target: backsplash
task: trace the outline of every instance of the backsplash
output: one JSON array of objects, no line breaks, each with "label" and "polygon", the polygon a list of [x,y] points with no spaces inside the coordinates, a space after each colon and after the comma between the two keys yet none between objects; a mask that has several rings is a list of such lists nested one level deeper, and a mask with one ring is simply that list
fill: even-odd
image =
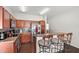
[{"label": "backsplash", "polygon": [[13,29],[5,30],[0,29],[0,40],[5,39],[8,37],[14,36],[18,36],[16,35],[20,34],[20,30],[16,28],[17,29]]},{"label": "backsplash", "polygon": [[31,32],[31,28],[20,28],[19,31],[20,29],[20,33],[25,32]]},{"label": "backsplash", "polygon": [[7,37],[16,36],[23,32],[31,32],[31,28],[14,28],[6,30],[0,29],[0,41],[2,39],[6,39]]}]

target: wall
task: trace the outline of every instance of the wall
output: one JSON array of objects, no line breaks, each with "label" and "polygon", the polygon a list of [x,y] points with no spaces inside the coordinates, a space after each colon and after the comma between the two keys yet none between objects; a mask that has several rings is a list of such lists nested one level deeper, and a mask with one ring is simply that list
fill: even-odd
[{"label": "wall", "polygon": [[79,48],[79,9],[77,8],[75,9],[61,13],[62,14],[58,14],[54,16],[53,15],[51,19],[48,19],[49,26],[50,28],[50,32],[73,32],[73,35],[71,45],[72,45]]}]

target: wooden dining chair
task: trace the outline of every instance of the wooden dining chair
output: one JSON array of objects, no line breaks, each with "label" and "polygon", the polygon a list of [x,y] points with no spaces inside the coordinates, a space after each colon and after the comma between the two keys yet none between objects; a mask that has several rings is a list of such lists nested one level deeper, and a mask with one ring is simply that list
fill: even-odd
[{"label": "wooden dining chair", "polygon": [[65,43],[70,45],[72,38],[72,33],[60,33],[62,34],[58,34],[58,38],[64,42]]},{"label": "wooden dining chair", "polygon": [[65,44],[70,45],[71,43],[72,37],[72,33],[60,33],[62,34],[58,34],[58,38],[64,43],[64,51],[65,53],[65,48],[69,49],[68,48],[70,47],[65,47]]},{"label": "wooden dining chair", "polygon": [[68,33],[67,36],[68,36],[67,40],[67,44],[69,44],[70,46],[72,38],[72,33]]},{"label": "wooden dining chair", "polygon": [[50,35],[44,35],[43,39],[42,39],[38,41],[39,46],[39,50],[40,54],[41,52],[46,53],[50,53],[50,47],[51,43],[49,37],[50,39]]},{"label": "wooden dining chair", "polygon": [[51,52],[53,53],[57,53],[62,51],[64,47],[64,45],[62,41],[58,39],[60,38],[57,36],[59,35],[55,34],[52,36],[51,47]]}]

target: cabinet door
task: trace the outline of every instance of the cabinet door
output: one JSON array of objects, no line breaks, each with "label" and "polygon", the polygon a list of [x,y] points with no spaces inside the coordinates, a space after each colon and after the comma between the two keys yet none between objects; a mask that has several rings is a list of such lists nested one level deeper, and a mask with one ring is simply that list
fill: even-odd
[{"label": "cabinet door", "polygon": [[40,22],[42,26],[45,26],[45,21],[42,21]]},{"label": "cabinet door", "polygon": [[9,18],[10,14],[4,9],[4,18],[3,25],[4,29],[10,28],[10,16]]},{"label": "cabinet door", "polygon": [[30,28],[31,26],[31,21],[21,20],[16,20],[16,27],[19,28]]},{"label": "cabinet door", "polygon": [[26,43],[27,42],[26,35],[27,34],[21,34],[21,43]]},{"label": "cabinet door", "polygon": [[16,27],[19,28],[20,26],[20,21],[16,20]]},{"label": "cabinet door", "polygon": [[14,45],[13,48],[14,50],[12,51],[16,53],[17,51],[17,42],[16,41],[12,44]]},{"label": "cabinet door", "polygon": [[41,27],[41,33],[45,33],[45,21],[40,21]]},{"label": "cabinet door", "polygon": [[4,28],[3,27],[3,7],[0,6],[0,29]]},{"label": "cabinet door", "polygon": [[21,36],[21,43],[27,43],[31,41],[31,34],[29,33],[22,33]]},{"label": "cabinet door", "polygon": [[21,28],[25,28],[25,21],[23,20],[21,20]]},{"label": "cabinet door", "polygon": [[17,28],[21,28],[21,21],[20,20],[16,20],[16,26]]},{"label": "cabinet door", "polygon": [[13,44],[13,42],[2,42],[4,43],[0,43],[0,54],[1,52],[4,53],[13,53],[14,51],[13,47],[14,49]]},{"label": "cabinet door", "polygon": [[24,24],[25,29],[26,28],[30,28],[31,26],[31,21],[25,21]]},{"label": "cabinet door", "polygon": [[24,26],[24,21],[22,20],[16,20],[16,27],[19,28],[23,28]]},{"label": "cabinet door", "polygon": [[31,41],[31,33],[29,31],[26,35],[27,43]]}]

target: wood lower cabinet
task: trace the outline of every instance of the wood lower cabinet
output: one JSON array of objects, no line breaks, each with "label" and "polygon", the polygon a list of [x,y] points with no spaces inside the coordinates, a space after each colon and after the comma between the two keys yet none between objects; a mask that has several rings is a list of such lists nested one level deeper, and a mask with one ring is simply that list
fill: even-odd
[{"label": "wood lower cabinet", "polygon": [[12,42],[4,42],[0,43],[0,53],[13,53],[17,52],[17,50],[16,43]]},{"label": "wood lower cabinet", "polygon": [[31,33],[29,32],[25,32],[27,33],[21,33],[20,38],[21,36],[21,43],[27,43],[31,41]]},{"label": "wood lower cabinet", "polygon": [[0,53],[16,53],[18,49],[17,41],[17,37],[10,37],[6,39],[1,42],[0,43]]},{"label": "wood lower cabinet", "polygon": [[13,50],[13,46],[12,42],[4,42],[0,43],[0,53],[8,53],[15,52]]},{"label": "wood lower cabinet", "polygon": [[12,51],[16,53],[18,51],[17,46],[17,39],[13,44],[13,48],[14,50]]}]

